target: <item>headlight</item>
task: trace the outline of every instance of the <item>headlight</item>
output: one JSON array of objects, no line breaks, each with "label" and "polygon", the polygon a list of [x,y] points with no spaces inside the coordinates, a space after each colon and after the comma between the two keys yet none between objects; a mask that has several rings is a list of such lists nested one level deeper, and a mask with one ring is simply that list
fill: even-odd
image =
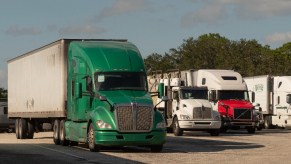
[{"label": "headlight", "polygon": [[182,115],[181,113],[180,118],[180,119],[185,120],[189,120],[191,118],[187,115]]},{"label": "headlight", "polygon": [[219,121],[221,120],[220,115],[216,115],[214,118],[214,120]]},{"label": "headlight", "polygon": [[166,128],[166,123],[164,121],[159,123],[156,125],[156,128],[162,129]]},{"label": "headlight", "polygon": [[99,128],[112,129],[111,125],[108,123],[107,123],[102,120],[98,120],[97,119],[96,124]]}]

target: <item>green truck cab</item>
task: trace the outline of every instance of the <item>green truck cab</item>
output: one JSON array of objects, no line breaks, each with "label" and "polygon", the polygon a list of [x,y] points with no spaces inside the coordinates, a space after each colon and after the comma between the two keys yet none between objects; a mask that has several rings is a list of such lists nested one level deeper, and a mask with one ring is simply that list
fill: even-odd
[{"label": "green truck cab", "polygon": [[[143,60],[137,47],[131,43],[124,40],[64,40],[60,44],[63,49],[60,53],[65,56],[66,73],[66,84],[59,87],[65,90],[65,115],[50,117],[53,124],[53,138],[55,144],[65,145],[77,145],[79,142],[88,143],[90,151],[99,151],[102,146],[143,146],[148,147],[154,152],[158,152],[162,150],[166,135],[165,126],[165,121],[161,113],[154,108],[152,100],[148,90],[146,75]],[[26,119],[22,117],[18,122]],[[40,118],[35,118],[40,122]]]},{"label": "green truck cab", "polygon": [[85,141],[88,137],[88,144],[91,151],[96,151],[102,146],[122,146],[129,145],[148,146],[154,151],[160,151],[165,140],[164,120],[160,113],[154,110],[150,94],[148,93],[146,76],[143,61],[137,48],[133,45],[127,42],[71,42],[69,49],[68,66],[68,105],[68,116],[65,125],[65,139],[60,140],[77,141]]}]

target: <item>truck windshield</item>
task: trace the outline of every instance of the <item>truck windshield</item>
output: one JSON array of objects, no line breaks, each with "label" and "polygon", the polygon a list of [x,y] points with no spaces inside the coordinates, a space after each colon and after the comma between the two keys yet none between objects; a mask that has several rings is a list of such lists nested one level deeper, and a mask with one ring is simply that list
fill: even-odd
[{"label": "truck windshield", "polygon": [[206,90],[198,90],[188,89],[185,89],[181,90],[181,99],[208,99],[208,91]]},{"label": "truck windshield", "polygon": [[95,73],[95,81],[96,89],[99,90],[105,91],[110,90],[138,90],[147,91],[147,84],[146,77],[145,73],[135,72],[97,72],[99,73]]},{"label": "truck windshield", "polygon": [[240,100],[244,100],[248,101],[249,100],[248,96],[248,92],[246,91],[230,90],[220,90],[222,91],[218,91],[218,98],[221,100],[226,100],[233,99]]}]

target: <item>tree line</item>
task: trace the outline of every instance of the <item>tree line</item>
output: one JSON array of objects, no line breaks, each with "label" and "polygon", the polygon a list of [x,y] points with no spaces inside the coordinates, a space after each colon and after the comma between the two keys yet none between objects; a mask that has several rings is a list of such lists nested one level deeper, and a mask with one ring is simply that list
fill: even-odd
[{"label": "tree line", "polygon": [[164,54],[153,53],[144,59],[145,65],[148,72],[159,70],[166,71],[170,69],[177,69],[181,70],[194,69],[229,69],[237,71],[244,77],[248,76],[263,75],[269,74],[270,75],[291,75],[291,42],[284,44],[280,47],[272,50],[268,45],[263,46],[256,40],[251,40],[241,39],[237,41],[230,40],[218,34],[211,33],[202,35],[195,39],[191,37],[183,41],[183,42],[177,49],[173,48]]}]

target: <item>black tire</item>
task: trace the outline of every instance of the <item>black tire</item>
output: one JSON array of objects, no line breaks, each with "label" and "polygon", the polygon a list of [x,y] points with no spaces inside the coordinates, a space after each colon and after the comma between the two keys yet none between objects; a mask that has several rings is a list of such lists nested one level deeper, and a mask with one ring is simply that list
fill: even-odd
[{"label": "black tire", "polygon": [[179,126],[178,119],[176,116],[173,121],[173,132],[175,136],[182,136],[183,135],[183,131]]},{"label": "black tire", "polygon": [[15,121],[15,130],[16,138],[19,139],[20,139],[19,132],[19,121],[18,117]]},{"label": "black tire", "polygon": [[29,139],[33,139],[34,133],[34,125],[32,121],[33,120],[29,120],[28,122],[27,120],[27,126],[28,124],[27,129],[27,134],[26,138]]},{"label": "black tire", "polygon": [[22,118],[20,119],[19,120],[19,124],[18,122],[19,128],[19,139],[26,139],[27,135],[27,130],[28,128],[27,127],[28,125],[26,120]]},{"label": "black tire", "polygon": [[91,152],[96,152],[100,151],[100,146],[98,145],[96,145],[95,140],[95,134],[93,125],[92,122],[89,126],[87,137],[88,146]]},{"label": "black tire", "polygon": [[163,145],[153,145],[155,146],[150,146],[151,152],[161,152],[163,149]]},{"label": "black tire", "polygon": [[247,128],[248,133],[250,134],[254,134],[256,130],[256,128],[254,127],[251,127]]},{"label": "black tire", "polygon": [[56,119],[54,122],[53,129],[53,140],[56,145],[59,145],[60,143],[60,120]]},{"label": "black tire", "polygon": [[227,127],[221,127],[220,129],[220,133],[226,133],[228,129]]},{"label": "black tire", "polygon": [[210,130],[209,131],[210,135],[213,136],[219,136],[220,132],[220,129],[212,129]]},{"label": "black tire", "polygon": [[67,139],[66,141],[65,135],[66,137],[65,130],[65,120],[61,120],[60,125],[60,145],[64,146],[68,146],[69,145],[69,141]]},{"label": "black tire", "polygon": [[271,129],[272,127],[272,125],[271,116],[265,116],[264,119],[264,125],[265,129]]},{"label": "black tire", "polygon": [[263,125],[261,123],[257,128],[258,131],[261,131],[263,129]]}]

